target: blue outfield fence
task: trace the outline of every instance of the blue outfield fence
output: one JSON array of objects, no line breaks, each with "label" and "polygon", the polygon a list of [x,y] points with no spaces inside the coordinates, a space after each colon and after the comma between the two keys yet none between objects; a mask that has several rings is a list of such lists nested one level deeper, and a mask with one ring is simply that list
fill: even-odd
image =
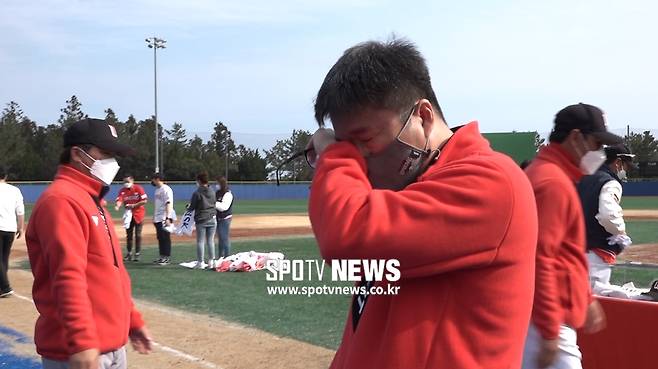
[{"label": "blue outfield fence", "polygon": [[636,182],[628,182],[623,184],[623,196],[658,196],[658,181],[640,181]]},{"label": "blue outfield fence", "polygon": [[[310,182],[287,183],[283,183],[279,186],[274,183],[259,182],[257,183],[243,183],[229,184],[231,190],[236,198],[242,200],[273,200],[304,199],[308,198]],[[49,184],[45,182],[35,183],[19,183],[14,183],[21,190],[25,203],[34,203]],[[197,187],[195,183],[168,183],[174,193],[174,199],[178,201],[188,201]],[[122,187],[122,183],[115,183],[106,197],[107,200],[113,201]],[[145,190],[149,198],[153,199],[155,188],[149,183],[139,183]]]},{"label": "blue outfield fence", "polygon": [[[246,200],[275,200],[298,199],[307,199],[309,195],[310,182],[282,183],[279,187],[275,183],[263,182],[247,183],[243,182],[229,185],[237,199]],[[628,182],[623,185],[624,190],[623,196],[658,196],[658,181],[644,181],[642,182]],[[25,203],[34,203],[49,184],[45,182],[38,183],[14,183],[22,191]],[[189,200],[196,189],[196,183],[169,183],[174,193],[175,200],[185,201]],[[113,200],[122,186],[121,182],[112,185],[109,193],[105,199]],[[148,183],[140,183],[144,188],[150,198],[153,198],[155,188]]]}]

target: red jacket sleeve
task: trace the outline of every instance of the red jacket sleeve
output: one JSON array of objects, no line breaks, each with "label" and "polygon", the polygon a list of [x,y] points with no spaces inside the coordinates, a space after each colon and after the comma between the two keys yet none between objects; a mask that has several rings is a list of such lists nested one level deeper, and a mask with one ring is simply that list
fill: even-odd
[{"label": "red jacket sleeve", "polygon": [[322,256],[326,259],[399,259],[403,279],[441,273],[458,269],[487,265],[494,260],[510,222],[513,203],[511,185],[502,170],[485,157],[460,160],[428,173],[419,181],[408,186],[403,191],[373,190],[367,178],[365,161],[354,145],[346,142],[339,142],[328,147],[320,158],[310,192],[309,215]]},{"label": "red jacket sleeve", "polygon": [[558,288],[558,278],[556,270],[556,255],[566,232],[565,220],[567,216],[566,212],[568,199],[564,192],[559,190],[561,185],[546,181],[535,186],[535,195],[538,211],[538,226],[539,231],[536,260],[535,294],[533,312],[533,321],[544,339],[554,339],[558,337],[560,326],[563,320],[560,302],[560,292]]},{"label": "red jacket sleeve", "polygon": [[137,189],[140,195],[140,201],[146,201],[148,197],[144,190],[142,186],[139,186]]},{"label": "red jacket sleeve", "polygon": [[48,228],[49,236],[41,238],[43,255],[52,284],[52,292],[57,308],[58,314],[65,331],[69,352],[75,353],[100,346],[97,334],[95,321],[92,315],[92,308],[87,292],[88,287],[86,278],[88,234],[86,232],[89,228],[88,220],[82,210],[78,209],[65,199],[51,198],[44,202],[39,213],[39,224],[53,224]]}]

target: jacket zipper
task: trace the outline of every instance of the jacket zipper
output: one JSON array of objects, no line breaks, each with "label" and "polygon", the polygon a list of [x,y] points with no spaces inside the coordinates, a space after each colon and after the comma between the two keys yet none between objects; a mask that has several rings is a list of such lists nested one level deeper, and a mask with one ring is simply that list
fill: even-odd
[{"label": "jacket zipper", "polygon": [[113,246],[113,242],[110,230],[105,216],[104,211],[100,205],[97,199],[94,196],[94,201],[101,217],[103,221],[108,237],[109,242],[110,244],[110,248],[111,248],[115,266],[118,267],[118,260]]}]

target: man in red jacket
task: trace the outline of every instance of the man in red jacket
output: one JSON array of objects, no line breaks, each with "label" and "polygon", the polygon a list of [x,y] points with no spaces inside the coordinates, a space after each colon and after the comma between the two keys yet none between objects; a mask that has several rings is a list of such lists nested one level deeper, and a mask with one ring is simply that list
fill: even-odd
[{"label": "man in red jacket", "polygon": [[531,310],[534,281],[534,256],[537,234],[536,211],[530,184],[520,169],[509,157],[493,151],[480,133],[476,121],[453,129],[447,126],[432,87],[425,61],[413,44],[401,39],[383,43],[369,42],[348,49],[327,74],[316,99],[315,114],[320,127],[329,117],[336,132],[321,128],[313,136],[312,145],[319,158],[310,193],[309,216],[323,259],[398,259],[400,278],[397,282],[362,280],[360,286],[384,286],[389,282],[400,288],[397,295],[360,294],[353,297],[341,344],[332,363],[332,368],[393,368],[476,369],[519,368]]},{"label": "man in red jacket", "polygon": [[26,235],[27,248],[34,278],[33,297],[39,315],[35,329],[35,342],[38,353],[43,357],[43,368],[92,368],[126,368],[125,344],[130,336],[134,349],[143,354],[151,351],[151,341],[140,314],[135,308],[132,300],[129,276],[124,266],[119,243],[110,214],[102,204],[102,200],[119,168],[114,156],[131,154],[132,149],[119,143],[114,127],[99,119],[84,119],[73,124],[64,134],[64,149],[54,181],[40,197],[33,210]]},{"label": "man in red jacket", "polygon": [[533,313],[524,353],[523,368],[547,368],[564,369],[581,368],[581,354],[577,345],[576,330],[584,326],[586,331],[593,332],[602,329],[605,323],[605,318],[599,303],[592,299],[589,286],[584,217],[580,200],[575,185],[584,174],[591,175],[603,164],[606,158],[602,145],[620,143],[622,138],[607,132],[603,112],[595,106],[580,103],[566,107],[556,114],[554,127],[549,138],[549,145],[542,148],[536,157],[525,170],[534,188],[539,220],[539,234],[536,257],[536,280]]}]

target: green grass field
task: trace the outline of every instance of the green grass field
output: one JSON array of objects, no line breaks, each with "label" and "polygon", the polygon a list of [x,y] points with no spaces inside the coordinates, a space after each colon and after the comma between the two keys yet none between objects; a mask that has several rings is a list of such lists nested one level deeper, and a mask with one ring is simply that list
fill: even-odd
[{"label": "green grass field", "polygon": [[[172,254],[173,264],[164,267],[151,264],[151,260],[156,258],[157,248],[150,247],[142,251],[142,263],[128,263],[127,267],[131,277],[134,297],[190,311],[217,316],[223,319],[254,327],[277,335],[289,337],[335,350],[339,344],[350,300],[350,296],[326,295],[309,297],[289,295],[268,295],[266,287],[277,285],[303,286],[342,285],[330,281],[330,269],[326,266],[324,282],[293,282],[288,279],[283,282],[267,282],[265,271],[246,273],[220,273],[202,270],[192,270],[177,266],[179,262],[195,260],[196,256],[195,245],[175,245]],[[287,259],[319,259],[318,249],[313,238],[302,239],[251,241],[247,242],[233,241],[231,253],[253,250],[263,252],[274,251],[283,252]]]},{"label": "green grass field", "polygon": [[622,198],[622,202],[621,204],[624,209],[638,209],[647,210],[654,209],[658,210],[658,196],[626,196]]},{"label": "green grass field", "polygon": [[[267,294],[267,286],[302,286],[339,285],[328,280],[330,276],[330,268],[325,268],[325,281],[301,282],[267,282],[265,271],[246,273],[217,273],[181,268],[178,263],[195,259],[195,247],[191,245],[175,245],[173,251],[173,265],[163,267],[154,265],[149,262],[156,257],[157,247],[145,247],[141,263],[131,263],[127,264],[132,280],[134,297],[185,310],[211,315],[266,331],[278,335],[292,338],[331,349],[336,349],[340,341],[351,296],[331,295],[314,296],[272,295]],[[287,259],[307,260],[311,259],[320,260],[317,246],[313,238],[248,241],[232,241],[232,252],[255,250],[264,252],[271,251],[283,252]],[[278,201],[236,201],[235,214],[295,213],[306,211],[307,204],[306,200],[282,200]],[[646,287],[654,279],[658,278],[658,269],[636,268],[624,266],[613,269],[612,283],[620,284],[633,281],[637,287]],[[658,243],[658,221],[645,221],[633,220],[627,222],[627,229],[635,244]],[[645,198],[624,198],[624,208],[658,209],[658,197]],[[178,214],[182,213],[185,202],[175,203]]]},{"label": "green grass field", "polygon": [[626,222],[627,232],[632,239],[635,245],[650,243],[658,243],[658,220],[631,220]]},{"label": "green grass field", "polygon": [[611,279],[611,284],[622,285],[628,282],[633,282],[636,288],[648,288],[650,284],[653,280],[658,279],[658,268],[642,268],[629,265],[620,265],[613,268]]},{"label": "green grass field", "polygon": [[[285,213],[302,213],[307,212],[308,204],[308,200],[246,200],[236,201],[234,208],[234,214],[262,214]],[[658,197],[624,197],[622,201],[622,205],[624,209],[658,209]],[[175,207],[177,214],[183,214],[187,201],[175,201]],[[121,211],[115,211],[112,205],[109,209],[114,218],[120,218],[122,214]],[[34,204],[26,204],[26,219],[28,219]],[[151,202],[146,205],[148,215],[153,213],[153,203]]]}]

